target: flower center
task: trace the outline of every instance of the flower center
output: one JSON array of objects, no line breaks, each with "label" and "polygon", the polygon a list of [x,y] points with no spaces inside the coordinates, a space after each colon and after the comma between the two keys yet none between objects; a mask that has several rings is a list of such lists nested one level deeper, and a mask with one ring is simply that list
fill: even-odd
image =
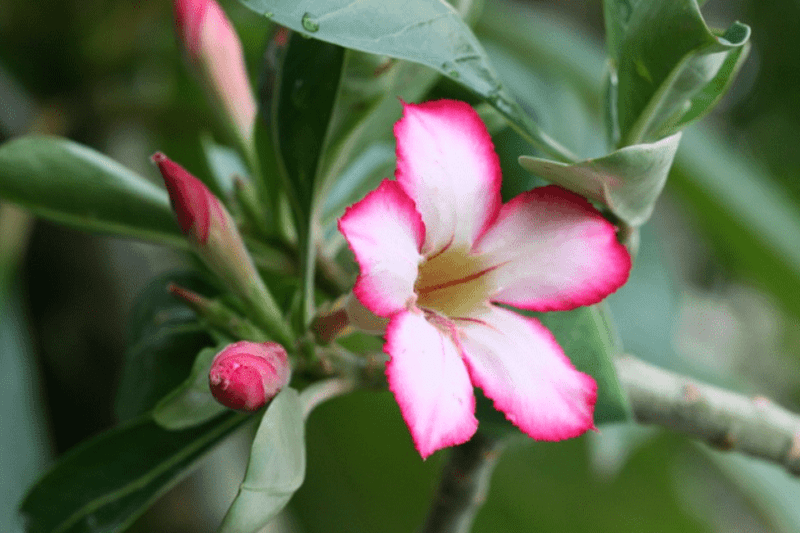
[{"label": "flower center", "polygon": [[467,248],[448,248],[427,259],[419,266],[419,273],[415,286],[417,297],[417,305],[422,308],[427,308],[449,317],[461,317],[468,316],[488,300],[490,292],[489,277],[485,275],[493,269],[482,261],[480,257],[470,254]]}]

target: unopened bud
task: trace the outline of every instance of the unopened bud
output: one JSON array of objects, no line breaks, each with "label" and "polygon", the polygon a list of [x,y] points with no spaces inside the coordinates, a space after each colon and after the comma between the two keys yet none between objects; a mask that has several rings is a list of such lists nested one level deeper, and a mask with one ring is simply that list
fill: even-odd
[{"label": "unopened bud", "polygon": [[259,343],[240,341],[226,347],[213,360],[209,374],[210,390],[215,399],[225,406],[234,410],[253,411],[258,410],[278,394],[282,388],[288,384],[290,376],[290,368],[286,350],[279,344],[273,342]]},{"label": "unopened bud", "polygon": [[157,153],[151,157],[157,165],[162,175],[181,229],[191,240],[200,256],[214,273],[220,276],[233,291],[248,304],[256,319],[275,339],[285,342],[291,341],[291,335],[274,300],[257,272],[234,221],[219,199],[199,180],[162,153]]},{"label": "unopened bud", "polygon": [[231,23],[219,5],[215,0],[174,0],[175,24],[177,33],[186,54],[212,99],[215,106],[220,105],[235,132],[245,144],[249,145],[252,140],[253,127],[257,108],[248,80],[241,43]]},{"label": "unopened bud", "polygon": [[213,217],[219,222],[226,222],[224,208],[207,186],[179,165],[162,153],[158,152],[151,157],[152,161],[156,163],[164,179],[171,203],[179,225],[184,234],[192,238],[198,245],[205,245],[208,239]]}]

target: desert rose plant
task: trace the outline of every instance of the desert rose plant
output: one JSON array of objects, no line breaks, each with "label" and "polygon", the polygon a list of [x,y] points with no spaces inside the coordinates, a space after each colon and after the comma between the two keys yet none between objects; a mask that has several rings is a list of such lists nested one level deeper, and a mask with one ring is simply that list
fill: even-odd
[{"label": "desert rose plant", "polygon": [[[508,442],[559,441],[560,447],[583,435],[614,434],[619,424],[654,424],[800,472],[799,417],[773,403],[667,371],[625,352],[606,300],[636,275],[641,233],[665,185],[685,127],[706,115],[724,95],[747,55],[750,29],[737,21],[724,31],[708,29],[696,0],[604,1],[608,56],[603,78],[591,79],[593,95],[603,94],[604,124],[591,123],[592,148],[550,132],[538,121],[539,89],[526,85],[526,74],[539,72],[530,60],[512,55],[510,42],[555,55],[569,71],[570,54],[551,43],[536,49],[543,22],[515,4],[432,0],[299,1],[239,0],[253,11],[267,41],[258,81],[248,76],[243,46],[225,10],[214,0],[174,0],[173,13],[178,46],[225,135],[226,142],[203,141],[211,164],[211,173],[194,160],[174,161],[159,151],[150,157],[165,186],[156,185],[90,148],[59,137],[24,135],[0,145],[0,196],[37,214],[72,227],[172,246],[191,257],[194,270],[154,282],[204,335],[201,349],[181,354],[194,361],[188,374],[165,386],[158,375],[173,359],[150,353],[126,362],[117,402],[122,423],[63,456],[32,486],[20,505],[28,531],[40,533],[122,531],[228,436],[241,428],[252,440],[245,477],[219,528],[222,533],[258,532],[282,512],[306,478],[306,421],[317,406],[338,397],[391,394],[392,412],[405,423],[404,445],[418,463],[445,462],[420,532],[467,532],[490,489],[489,478]],[[144,302],[142,313],[156,324],[160,314]],[[619,437],[635,449],[632,432]]]}]

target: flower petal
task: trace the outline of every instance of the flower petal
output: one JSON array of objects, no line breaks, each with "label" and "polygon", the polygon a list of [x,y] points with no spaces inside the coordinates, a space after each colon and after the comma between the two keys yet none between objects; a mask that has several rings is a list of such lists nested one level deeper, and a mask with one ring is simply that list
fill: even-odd
[{"label": "flower petal", "polygon": [[474,253],[482,255],[485,262],[496,267],[488,274],[495,289],[490,300],[536,311],[568,310],[600,301],[626,282],[631,268],[631,260],[626,248],[617,241],[614,226],[603,218],[584,198],[555,186],[546,186],[520,194],[502,207],[496,220],[476,244]]},{"label": "flower petal", "polygon": [[469,248],[495,218],[501,204],[500,192],[501,176],[499,161],[485,126],[476,112],[467,103],[449,100],[438,100],[417,105],[405,104],[403,118],[395,124],[394,131],[397,141],[397,180],[416,204],[426,228],[426,241],[423,251],[427,254],[437,253],[449,245]]},{"label": "flower petal", "polygon": [[389,387],[394,394],[417,449],[423,458],[444,447],[460,444],[470,439],[477,429],[477,421],[474,416],[475,401],[472,385],[458,347],[454,339],[427,321],[423,315],[415,312],[403,312],[392,317],[387,330],[385,350],[391,357],[386,369]]},{"label": "flower petal", "polygon": [[420,252],[424,240],[425,228],[413,202],[396,181],[384,180],[379,187],[353,206],[349,207],[339,221],[339,228],[345,237],[358,262],[360,272],[353,291],[356,296],[367,308],[378,316],[387,317],[394,313],[407,308],[409,301],[415,301],[414,286],[418,273],[418,266],[422,259]]},{"label": "flower petal", "polygon": [[488,306],[472,318],[456,320],[460,340],[472,382],[483,390],[486,396],[494,400],[495,408],[503,412],[509,420],[534,439],[552,441],[575,437],[593,428],[593,413],[596,400],[596,384],[591,377],[576,370],[548,330],[538,321],[495,306]]}]

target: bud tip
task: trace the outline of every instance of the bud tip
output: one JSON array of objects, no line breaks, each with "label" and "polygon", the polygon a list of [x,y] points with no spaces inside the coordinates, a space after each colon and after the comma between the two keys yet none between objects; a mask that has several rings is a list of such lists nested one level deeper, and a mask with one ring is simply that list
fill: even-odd
[{"label": "bud tip", "polygon": [[212,206],[219,203],[216,198],[204,184],[180,165],[174,162],[161,152],[157,152],[151,156],[151,161],[157,165],[163,177],[179,226],[184,234],[192,236],[198,243],[203,244],[207,241],[210,228]]}]

